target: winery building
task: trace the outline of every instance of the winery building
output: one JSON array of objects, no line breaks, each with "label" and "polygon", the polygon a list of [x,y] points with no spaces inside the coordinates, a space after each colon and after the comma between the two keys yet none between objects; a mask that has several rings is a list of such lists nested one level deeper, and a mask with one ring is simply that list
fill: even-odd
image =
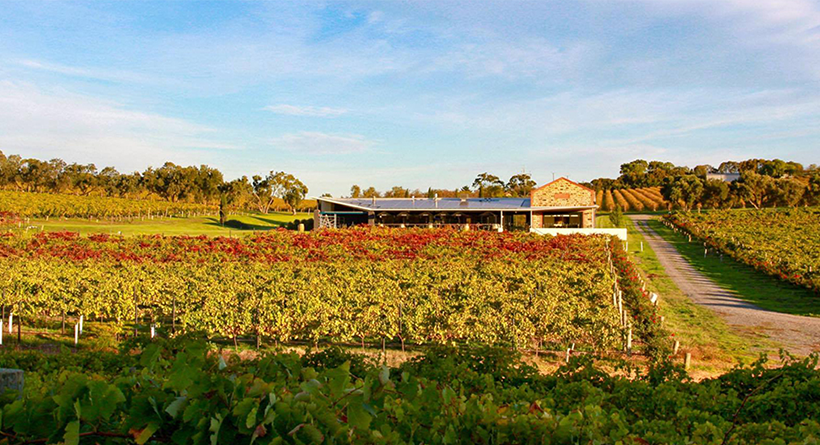
[{"label": "winery building", "polygon": [[335,228],[359,225],[369,225],[391,227],[454,227],[484,230],[519,230],[563,228],[580,229],[590,229],[595,227],[595,213],[597,208],[594,191],[565,178],[560,178],[532,191],[529,197],[519,198],[318,198],[318,207],[314,215],[314,227]]}]

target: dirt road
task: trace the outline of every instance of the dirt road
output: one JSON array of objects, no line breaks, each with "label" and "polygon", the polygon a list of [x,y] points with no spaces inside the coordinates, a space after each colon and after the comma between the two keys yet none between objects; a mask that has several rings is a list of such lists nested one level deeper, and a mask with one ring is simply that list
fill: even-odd
[{"label": "dirt road", "polygon": [[652,215],[629,215],[656,254],[665,271],[682,292],[697,304],[707,307],[719,315],[731,326],[743,332],[752,331],[763,334],[784,346],[786,350],[799,355],[805,355],[820,350],[820,318],[807,317],[768,311],[738,298],[731,292],[722,288],[691,266],[677,251],[674,246],[666,241],[646,224]]}]

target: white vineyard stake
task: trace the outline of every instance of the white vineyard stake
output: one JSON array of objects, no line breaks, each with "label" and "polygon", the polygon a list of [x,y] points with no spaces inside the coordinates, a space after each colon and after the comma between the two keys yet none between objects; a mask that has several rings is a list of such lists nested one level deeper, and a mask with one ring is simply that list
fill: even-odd
[{"label": "white vineyard stake", "polygon": [[11,312],[9,315],[9,333],[12,334],[13,334],[13,315]]},{"label": "white vineyard stake", "polygon": [[74,329],[74,341],[75,347],[78,343],[79,335],[79,324],[75,324]]},{"label": "white vineyard stake", "polygon": [[82,334],[83,332],[83,327],[84,315],[81,315],[79,319],[79,333]]}]

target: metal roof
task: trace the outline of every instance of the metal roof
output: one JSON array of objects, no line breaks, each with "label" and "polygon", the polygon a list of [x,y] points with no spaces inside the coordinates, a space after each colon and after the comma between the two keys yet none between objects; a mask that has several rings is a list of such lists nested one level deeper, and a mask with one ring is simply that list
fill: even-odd
[{"label": "metal roof", "polygon": [[469,198],[465,199],[455,198],[439,198],[433,199],[425,198],[318,198],[318,200],[345,206],[372,211],[422,211],[426,210],[433,211],[516,211],[572,209],[583,209],[594,208],[598,206],[551,207],[531,207],[530,198]]}]

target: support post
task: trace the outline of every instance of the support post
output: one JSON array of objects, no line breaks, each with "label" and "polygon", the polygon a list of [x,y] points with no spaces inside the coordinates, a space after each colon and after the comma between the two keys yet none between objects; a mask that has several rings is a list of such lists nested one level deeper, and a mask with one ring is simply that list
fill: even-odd
[{"label": "support post", "polygon": [[627,337],[626,348],[628,353],[631,353],[632,345],[633,334],[632,331],[632,327],[630,326],[628,330]]},{"label": "support post", "polygon": [[135,298],[134,305],[134,330],[133,328],[134,333],[134,337],[138,336],[137,335],[137,326],[138,320],[137,309],[137,305],[136,300]]}]

